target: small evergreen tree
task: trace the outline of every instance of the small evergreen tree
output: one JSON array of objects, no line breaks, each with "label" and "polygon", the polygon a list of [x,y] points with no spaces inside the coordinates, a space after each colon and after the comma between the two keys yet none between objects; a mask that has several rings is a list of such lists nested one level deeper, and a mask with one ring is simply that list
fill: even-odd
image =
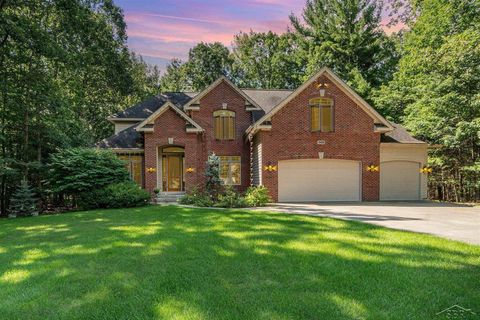
[{"label": "small evergreen tree", "polygon": [[29,186],[28,182],[24,179],[19,186],[13,195],[11,199],[10,208],[10,215],[15,217],[18,216],[34,216],[38,215],[38,210],[36,202],[37,200],[34,196],[33,189]]},{"label": "small evergreen tree", "polygon": [[215,153],[211,153],[208,158],[206,164],[205,177],[206,175],[206,190],[212,199],[216,199],[218,195],[221,190],[222,185],[222,181],[220,178],[220,159]]}]

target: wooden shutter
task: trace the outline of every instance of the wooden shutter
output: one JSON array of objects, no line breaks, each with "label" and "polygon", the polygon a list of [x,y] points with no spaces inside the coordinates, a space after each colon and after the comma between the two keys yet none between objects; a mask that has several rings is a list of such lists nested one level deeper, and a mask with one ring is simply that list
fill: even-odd
[{"label": "wooden shutter", "polygon": [[311,131],[319,131],[320,129],[320,107],[318,106],[312,106],[310,107],[311,113]]},{"label": "wooden shutter", "polygon": [[332,107],[330,106],[322,106],[321,109],[321,131],[324,132],[332,132],[333,130],[333,124]]}]

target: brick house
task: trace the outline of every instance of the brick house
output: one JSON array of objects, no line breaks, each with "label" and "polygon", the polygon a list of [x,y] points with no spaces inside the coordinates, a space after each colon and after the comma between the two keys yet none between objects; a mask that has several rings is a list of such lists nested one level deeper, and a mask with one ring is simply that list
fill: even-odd
[{"label": "brick house", "polygon": [[111,149],[127,161],[131,177],[151,193],[157,187],[164,194],[172,193],[177,194],[203,184],[205,163],[210,152],[214,152],[221,158],[221,177],[226,185],[233,185],[241,192],[251,185],[266,185],[275,201],[287,202],[302,201],[343,201],[418,200],[426,198],[426,176],[427,144],[410,136],[404,128],[385,119],[328,68],[323,68],[295,91],[240,89],[223,76],[201,92],[167,92],[151,98],[114,115],[108,119],[115,124],[115,135],[98,142],[98,147]]}]

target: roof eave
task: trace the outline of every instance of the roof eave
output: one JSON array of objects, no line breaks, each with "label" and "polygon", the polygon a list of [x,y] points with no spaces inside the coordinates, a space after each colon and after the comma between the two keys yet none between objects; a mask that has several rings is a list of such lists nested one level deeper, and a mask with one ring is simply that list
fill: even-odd
[{"label": "roof eave", "polygon": [[191,124],[196,130],[203,131],[203,128],[192,119],[175,105],[169,101],[165,102],[160,108],[147,118],[135,127],[136,132],[137,131],[150,132],[154,132],[153,128],[145,128],[144,126],[148,124],[152,121],[153,121],[164,112],[167,108],[171,108],[179,115]]}]

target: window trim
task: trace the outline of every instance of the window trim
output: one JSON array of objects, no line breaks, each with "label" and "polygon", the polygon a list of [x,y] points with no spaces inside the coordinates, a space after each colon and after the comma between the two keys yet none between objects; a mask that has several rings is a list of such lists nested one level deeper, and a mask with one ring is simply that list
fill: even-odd
[{"label": "window trim", "polygon": [[[219,156],[220,162],[220,177],[224,184],[224,185],[233,186],[238,186],[242,184],[242,159],[241,155],[222,155],[224,156]],[[238,183],[232,183],[232,175],[231,164],[238,164],[239,166],[239,176]],[[227,178],[226,181],[221,177],[221,171],[222,165],[226,163],[225,162],[229,165],[228,168]],[[238,160],[234,160],[230,159],[233,157],[238,158]],[[225,158],[229,158],[229,160],[222,160],[222,158],[225,159]]]},{"label": "window trim", "polygon": [[[231,110],[220,109],[213,112],[213,126],[214,136],[215,140],[220,140],[218,141],[227,140],[235,140],[236,138],[236,112]],[[230,119],[232,119],[233,123],[233,137],[225,137],[225,122],[229,120]],[[216,126],[217,118],[219,118],[223,127],[222,133],[222,137],[217,137]],[[224,114],[228,114],[229,115],[224,115]]]},{"label": "window trim", "polygon": [[[309,99],[309,116],[310,122],[309,124],[311,132],[319,132],[326,133],[335,132],[335,116],[334,99],[327,97],[317,97]],[[331,112],[331,130],[327,131],[323,130],[322,125],[322,108],[330,108]],[[313,130],[312,127],[313,122],[312,115],[312,108],[318,108],[319,115],[318,118],[319,123],[318,130]],[[312,102],[317,99],[319,99],[319,102]],[[322,99],[325,102],[321,102]]]}]

